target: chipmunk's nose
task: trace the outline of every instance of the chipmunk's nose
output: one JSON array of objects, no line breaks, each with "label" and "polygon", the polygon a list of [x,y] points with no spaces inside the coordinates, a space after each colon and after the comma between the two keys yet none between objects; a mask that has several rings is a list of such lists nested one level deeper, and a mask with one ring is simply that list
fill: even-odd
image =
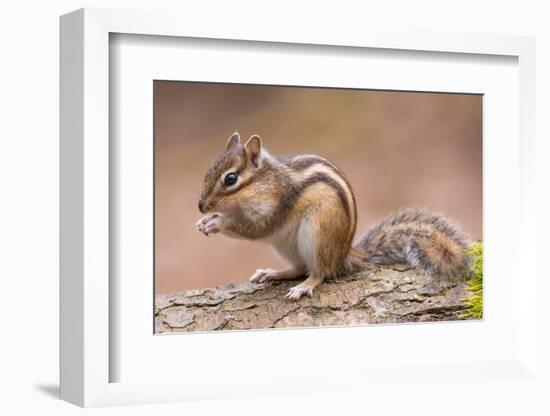
[{"label": "chipmunk's nose", "polygon": [[210,204],[206,204],[204,200],[200,200],[198,203],[198,208],[201,213],[205,213],[211,208]]}]

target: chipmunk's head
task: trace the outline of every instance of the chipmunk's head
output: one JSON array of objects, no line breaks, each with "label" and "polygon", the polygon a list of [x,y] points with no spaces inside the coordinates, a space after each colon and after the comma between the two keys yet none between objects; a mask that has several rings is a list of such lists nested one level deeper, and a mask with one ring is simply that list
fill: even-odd
[{"label": "chipmunk's head", "polygon": [[251,136],[244,145],[240,143],[239,133],[235,132],[228,140],[225,149],[208,168],[204,181],[198,206],[201,213],[230,211],[237,206],[244,196],[244,189],[253,182],[262,167],[262,146],[260,137],[256,135]]}]

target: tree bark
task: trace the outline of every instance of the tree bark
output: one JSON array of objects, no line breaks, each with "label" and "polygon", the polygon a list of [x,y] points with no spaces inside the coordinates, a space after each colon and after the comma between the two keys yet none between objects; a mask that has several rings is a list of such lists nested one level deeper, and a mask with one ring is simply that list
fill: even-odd
[{"label": "tree bark", "polygon": [[427,276],[421,275],[410,269],[394,267],[377,269],[335,279],[326,280],[316,288],[312,297],[304,297],[296,302],[285,300],[284,295],[290,287],[297,284],[300,280],[257,284],[247,283],[225,284],[215,288],[190,290],[155,297],[155,321],[156,333],[249,329],[356,325],[409,322],[473,319],[465,316],[468,307],[464,302],[471,294],[465,281],[442,282]]}]

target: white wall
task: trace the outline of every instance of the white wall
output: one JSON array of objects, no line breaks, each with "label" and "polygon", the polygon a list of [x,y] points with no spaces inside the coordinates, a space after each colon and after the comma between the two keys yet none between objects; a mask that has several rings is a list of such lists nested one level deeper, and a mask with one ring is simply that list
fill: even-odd
[{"label": "white wall", "polygon": [[[2,198],[0,206],[0,277],[2,284],[1,314],[4,332],[0,344],[0,407],[3,414],[24,414],[33,410],[51,414],[71,414],[81,410],[53,398],[57,394],[58,360],[58,173],[58,16],[83,6],[146,9],[181,10],[190,13],[222,13],[245,29],[245,23],[237,23],[237,16],[281,22],[281,27],[301,21],[306,31],[309,20],[345,27],[359,27],[382,22],[391,27],[426,27],[434,29],[536,35],[538,44],[538,101],[539,155],[548,162],[550,130],[546,118],[550,111],[550,47],[549,14],[545,9],[545,1],[441,1],[365,1],[352,3],[342,0],[329,2],[271,1],[267,4],[232,0],[218,3],[206,2],[123,0],[81,2],[62,0],[40,1],[13,1],[3,1],[0,7],[1,54],[0,71],[0,110],[1,130],[0,171]],[[226,413],[249,413],[278,414],[284,412],[333,413],[380,412],[370,407],[386,398],[369,398],[366,391],[364,398],[353,398],[343,393],[313,397],[291,397],[208,403],[197,403],[156,407],[101,409],[100,414],[147,414],[151,412]],[[513,413],[538,414],[542,409],[536,409],[529,391],[515,394],[512,386],[487,384],[487,389],[502,389],[503,400],[498,403],[483,402],[484,391],[473,391],[469,397],[455,397],[443,411],[447,414],[459,414],[469,410],[471,401],[480,401],[475,406],[476,413],[512,410]],[[434,392],[412,391],[409,397],[393,398],[389,390],[384,411],[404,413],[410,407],[426,406],[437,389],[434,385]],[[541,195],[540,213],[549,212],[548,193]],[[548,219],[543,219],[539,228],[541,236],[550,231]],[[548,168],[540,163],[540,177],[548,178]],[[541,312],[548,316],[548,307],[542,304]],[[545,347],[550,350],[547,334]]]}]

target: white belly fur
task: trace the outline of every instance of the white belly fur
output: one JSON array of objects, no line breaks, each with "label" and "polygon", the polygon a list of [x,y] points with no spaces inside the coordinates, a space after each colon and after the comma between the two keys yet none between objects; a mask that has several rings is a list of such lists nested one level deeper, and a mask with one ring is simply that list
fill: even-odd
[{"label": "white belly fur", "polygon": [[314,270],[315,260],[315,243],[313,229],[309,219],[304,219],[289,224],[266,239],[265,241],[273,246],[277,253],[287,261],[294,267],[304,267],[309,271]]}]

